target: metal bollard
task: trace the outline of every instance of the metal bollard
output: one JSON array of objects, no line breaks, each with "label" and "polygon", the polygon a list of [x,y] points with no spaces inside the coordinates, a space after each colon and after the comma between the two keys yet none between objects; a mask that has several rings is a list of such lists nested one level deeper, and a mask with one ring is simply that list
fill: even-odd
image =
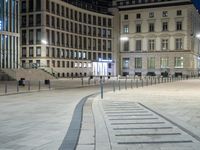
[{"label": "metal bollard", "polygon": [[121,89],[120,84],[120,80],[118,80],[118,82],[119,92]]},{"label": "metal bollard", "polygon": [[17,81],[17,94],[19,91],[19,85]]},{"label": "metal bollard", "polygon": [[28,91],[32,90],[31,89],[30,85],[30,81],[28,81]]},{"label": "metal bollard", "polygon": [[7,83],[5,83],[5,94],[7,94],[8,89],[7,91],[8,86],[7,88]]},{"label": "metal bollard", "polygon": [[127,79],[125,79],[125,88],[127,91]]},{"label": "metal bollard", "polygon": [[136,86],[138,89],[138,78],[136,81]]},{"label": "metal bollard", "polygon": [[133,87],[133,80],[131,78],[131,90]]},{"label": "metal bollard", "polygon": [[156,78],[154,78],[155,82],[155,86],[157,83]]},{"label": "metal bollard", "polygon": [[115,92],[115,81],[113,79],[113,92]]},{"label": "metal bollard", "polygon": [[40,80],[39,79],[38,89],[40,92],[41,86]]},{"label": "metal bollard", "polygon": [[146,78],[146,86],[148,86],[148,78]]},{"label": "metal bollard", "polygon": [[51,90],[51,82],[49,82],[49,90]]},{"label": "metal bollard", "polygon": [[151,78],[151,86],[152,84],[152,76]]},{"label": "metal bollard", "polygon": [[100,80],[100,84],[101,92],[101,99],[103,99],[103,82],[104,81]]},{"label": "metal bollard", "polygon": [[143,83],[143,79],[141,79],[141,83],[142,87],[144,86]]}]

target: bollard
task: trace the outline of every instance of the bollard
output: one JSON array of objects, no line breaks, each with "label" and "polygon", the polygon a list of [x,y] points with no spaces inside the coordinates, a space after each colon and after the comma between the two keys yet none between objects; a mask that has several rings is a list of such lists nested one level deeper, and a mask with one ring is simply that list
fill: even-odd
[{"label": "bollard", "polygon": [[30,91],[31,90],[30,85],[30,79],[28,82],[28,91]]},{"label": "bollard", "polygon": [[127,77],[125,80],[125,88],[127,91]]},{"label": "bollard", "polygon": [[152,76],[151,78],[151,86],[152,84]]},{"label": "bollard", "polygon": [[131,78],[131,90],[133,87],[133,80]]},{"label": "bollard", "polygon": [[100,82],[101,94],[101,99],[103,99],[103,82],[101,78]]},{"label": "bollard", "polygon": [[5,94],[7,94],[7,83],[5,83]]},{"label": "bollard", "polygon": [[17,94],[19,91],[19,85],[17,81]]},{"label": "bollard", "polygon": [[118,82],[119,92],[121,89],[120,84],[120,80],[118,80]]},{"label": "bollard", "polygon": [[136,86],[138,89],[138,78],[136,81]]},{"label": "bollard", "polygon": [[81,78],[81,84],[83,87],[84,82],[83,84],[83,78]]},{"label": "bollard", "polygon": [[155,82],[155,86],[157,84],[156,77],[154,78]]},{"label": "bollard", "polygon": [[115,92],[115,81],[113,79],[113,92]]},{"label": "bollard", "polygon": [[148,78],[146,78],[146,86],[148,86]]},{"label": "bollard", "polygon": [[49,90],[51,90],[51,82],[49,82]]},{"label": "bollard", "polygon": [[40,92],[41,87],[40,83],[40,79],[38,85],[38,89]]},{"label": "bollard", "polygon": [[143,88],[143,79],[141,79],[141,82]]}]

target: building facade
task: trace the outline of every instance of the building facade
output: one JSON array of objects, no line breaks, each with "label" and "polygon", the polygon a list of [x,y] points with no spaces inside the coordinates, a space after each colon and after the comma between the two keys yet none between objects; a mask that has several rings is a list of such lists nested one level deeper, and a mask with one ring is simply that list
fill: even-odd
[{"label": "building facade", "polygon": [[133,0],[117,0],[113,2],[116,7],[112,9],[114,16],[114,24],[119,24],[119,29],[115,29],[114,36],[115,37],[114,42],[118,41],[120,43],[114,49],[118,47],[118,56],[119,69],[118,73],[122,75],[176,75],[174,76],[183,75],[197,75],[199,71],[199,63],[200,43],[197,37],[200,32],[200,18],[194,6],[190,0],[175,0],[171,1],[153,0],[149,1]]},{"label": "building facade", "polygon": [[95,75],[114,75],[115,69],[113,54],[113,16],[111,15],[105,14],[84,9],[62,0],[22,0],[21,3],[21,63],[24,68],[41,67],[48,71],[58,75],[58,77],[75,77]]},{"label": "building facade", "polygon": [[19,1],[17,0],[1,0],[0,3],[0,69],[3,68],[9,69],[18,68],[20,63],[19,61],[20,47],[19,36],[20,38],[19,25]]}]

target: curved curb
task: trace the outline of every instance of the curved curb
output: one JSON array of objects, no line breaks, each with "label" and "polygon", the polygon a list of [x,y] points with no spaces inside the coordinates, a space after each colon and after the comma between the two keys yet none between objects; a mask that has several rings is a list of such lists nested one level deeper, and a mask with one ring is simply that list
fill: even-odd
[{"label": "curved curb", "polygon": [[81,99],[81,100],[77,105],[74,111],[72,119],[69,127],[65,137],[64,138],[64,139],[59,149],[60,150],[75,150],[78,143],[79,138],[80,134],[82,121],[83,113],[83,107],[88,98],[92,96],[96,95],[96,93],[89,95]]}]

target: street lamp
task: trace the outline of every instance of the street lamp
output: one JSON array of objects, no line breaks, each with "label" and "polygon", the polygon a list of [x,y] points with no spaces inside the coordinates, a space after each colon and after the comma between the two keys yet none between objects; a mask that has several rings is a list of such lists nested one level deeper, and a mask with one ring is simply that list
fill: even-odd
[{"label": "street lamp", "polygon": [[130,39],[127,37],[121,37],[120,40],[123,41],[128,41]]}]

